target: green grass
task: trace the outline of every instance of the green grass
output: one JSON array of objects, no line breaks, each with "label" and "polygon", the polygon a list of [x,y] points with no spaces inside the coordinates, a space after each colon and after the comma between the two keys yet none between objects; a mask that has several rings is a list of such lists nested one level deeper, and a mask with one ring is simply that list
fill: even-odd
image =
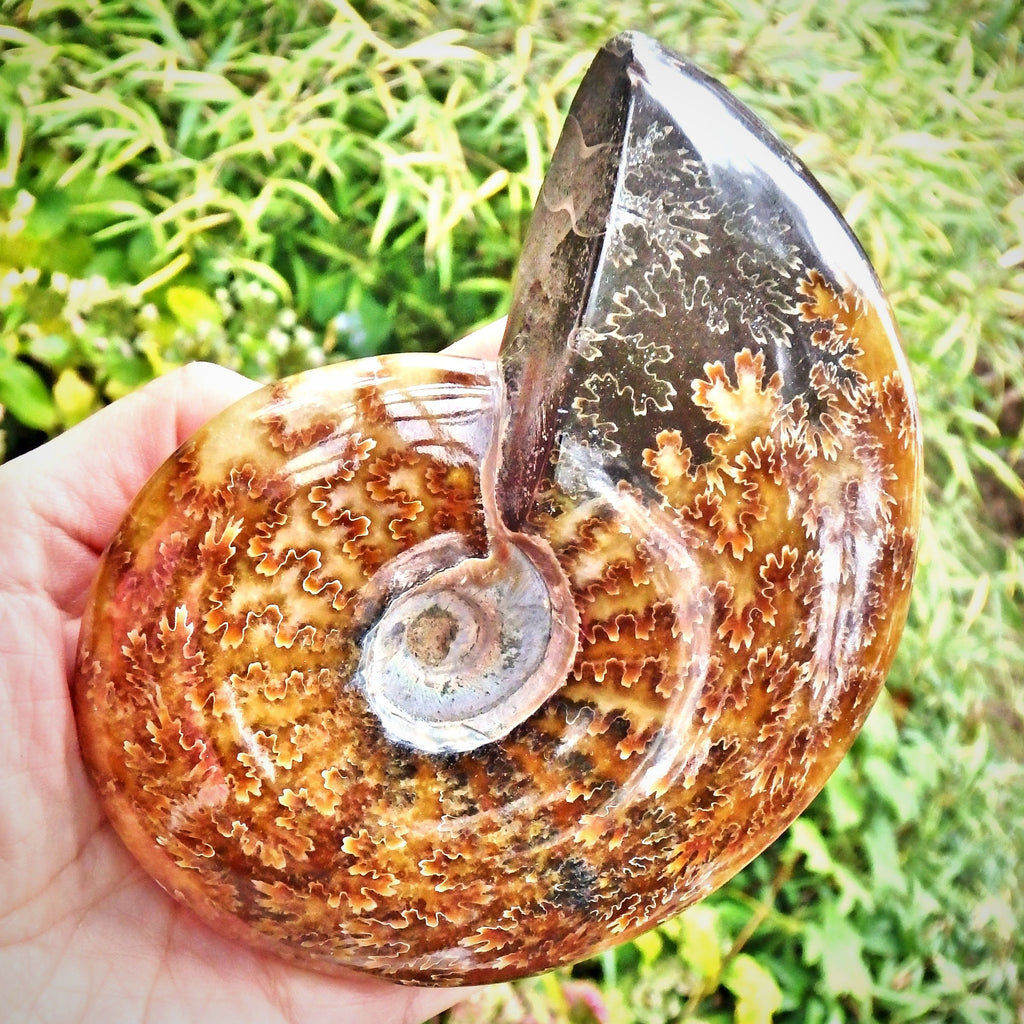
[{"label": "green grass", "polygon": [[586,1001],[602,1000],[615,1022],[762,1021],[806,1022],[861,1021],[1019,1024],[1024,1018],[1024,655],[1024,54],[1020,3],[888,0],[759,4],[708,0],[638,4],[628,25],[616,4],[515,2],[278,3],[0,2],[0,397],[9,452],[23,451],[171,366],[201,356],[268,378],[329,360],[380,351],[438,347],[506,310],[511,274],[563,113],[595,48],[614,31],[635,26],[684,52],[724,81],[786,139],[819,176],[864,242],[894,303],[918,387],[926,440],[926,514],[911,618],[888,689],[849,758],[797,827],[711,900],[658,932],[569,972],[491,991],[481,1004],[452,1012],[459,1021],[589,1020]]}]

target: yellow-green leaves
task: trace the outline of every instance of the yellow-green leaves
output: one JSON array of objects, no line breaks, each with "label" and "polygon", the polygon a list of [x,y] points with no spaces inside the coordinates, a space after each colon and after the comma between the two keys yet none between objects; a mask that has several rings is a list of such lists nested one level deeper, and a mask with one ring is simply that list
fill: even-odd
[{"label": "yellow-green leaves", "polygon": [[97,395],[93,386],[83,379],[75,369],[69,367],[61,371],[52,388],[53,400],[63,426],[71,426],[85,418],[98,407]]},{"label": "yellow-green leaves", "polygon": [[782,1004],[782,994],[774,978],[755,958],[741,953],[729,965],[722,978],[723,984],[735,997],[734,1024],[771,1024],[775,1014]]},{"label": "yellow-green leaves", "polygon": [[805,942],[805,957],[808,963],[820,965],[823,982],[829,992],[835,995],[849,994],[862,1002],[870,998],[872,987],[872,978],[863,958],[863,937],[835,907],[830,906],[819,924],[808,927]]},{"label": "yellow-green leaves", "polygon": [[223,312],[217,303],[201,289],[189,286],[171,286],[166,293],[166,300],[168,308],[182,327],[191,330],[197,329],[201,324],[218,325],[224,321]]},{"label": "yellow-green leaves", "polygon": [[58,423],[58,413],[49,388],[37,371],[30,366],[7,355],[0,357],[0,406],[5,407],[6,413],[32,429],[50,432]]},{"label": "yellow-green leaves", "polygon": [[699,904],[689,909],[678,919],[679,931],[679,954],[694,968],[703,983],[712,982],[718,979],[722,968],[722,944],[717,913],[712,906]]}]

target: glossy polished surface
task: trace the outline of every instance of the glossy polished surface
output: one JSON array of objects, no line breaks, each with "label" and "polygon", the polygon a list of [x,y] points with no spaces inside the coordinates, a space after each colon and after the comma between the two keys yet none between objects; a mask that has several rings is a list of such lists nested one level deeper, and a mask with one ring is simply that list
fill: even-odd
[{"label": "glossy polished surface", "polygon": [[806,169],[717,83],[648,39],[628,34],[600,52],[572,107],[526,243],[499,367],[452,357],[394,357],[320,369],[257,392],[213,421],[168,461],[135,502],[105,558],[83,629],[75,694],[82,751],[115,827],[154,877],[220,929],[322,968],[351,967],[414,983],[457,984],[505,979],[574,961],[643,931],[712,891],[775,839],[818,792],[854,738],[885,678],[906,616],[919,517],[920,437],[913,395],[889,309],[863,252]]}]

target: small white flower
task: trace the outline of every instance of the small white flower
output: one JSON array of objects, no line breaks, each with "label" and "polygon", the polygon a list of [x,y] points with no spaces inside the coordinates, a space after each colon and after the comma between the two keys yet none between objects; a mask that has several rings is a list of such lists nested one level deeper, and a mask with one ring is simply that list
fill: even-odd
[{"label": "small white flower", "polygon": [[32,194],[22,188],[17,194],[11,210],[11,214],[12,220],[16,218],[23,218],[32,212],[36,203],[36,199]]},{"label": "small white flower", "polygon": [[88,295],[88,282],[77,278],[69,280],[66,291],[69,305],[79,308],[83,306]]},{"label": "small white flower", "polygon": [[22,280],[21,274],[17,270],[13,269],[7,272],[0,280],[0,306],[5,307],[9,305],[14,301],[15,293],[21,284]]},{"label": "small white flower", "polygon": [[110,287],[109,281],[101,275],[92,275],[87,280],[87,285],[86,292],[90,299],[93,305],[107,302],[116,297],[116,291]]},{"label": "small white flower", "polygon": [[278,327],[272,327],[267,331],[266,338],[266,342],[268,347],[275,352],[280,354],[288,350],[289,344],[289,338],[287,334]]}]

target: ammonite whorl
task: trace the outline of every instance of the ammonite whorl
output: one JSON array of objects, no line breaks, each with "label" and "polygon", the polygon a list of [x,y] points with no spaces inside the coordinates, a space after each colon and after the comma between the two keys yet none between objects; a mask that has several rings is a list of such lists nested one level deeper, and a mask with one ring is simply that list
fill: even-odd
[{"label": "ammonite whorl", "polygon": [[775,839],[819,790],[854,738],[885,678],[906,615],[919,511],[920,435],[911,386],[888,307],[862,250],[806,169],[718,84],[649,39],[626,34],[600,52],[572,107],[530,231],[499,366],[452,357],[386,358],[315,370],[252,395],[207,425],[159,471],[135,502],[106,554],[82,633],[75,697],[83,754],[113,823],[156,880],[217,926],[318,967],[340,965],[414,983],[453,984],[506,979],[577,960],[647,929],[713,890]]}]

